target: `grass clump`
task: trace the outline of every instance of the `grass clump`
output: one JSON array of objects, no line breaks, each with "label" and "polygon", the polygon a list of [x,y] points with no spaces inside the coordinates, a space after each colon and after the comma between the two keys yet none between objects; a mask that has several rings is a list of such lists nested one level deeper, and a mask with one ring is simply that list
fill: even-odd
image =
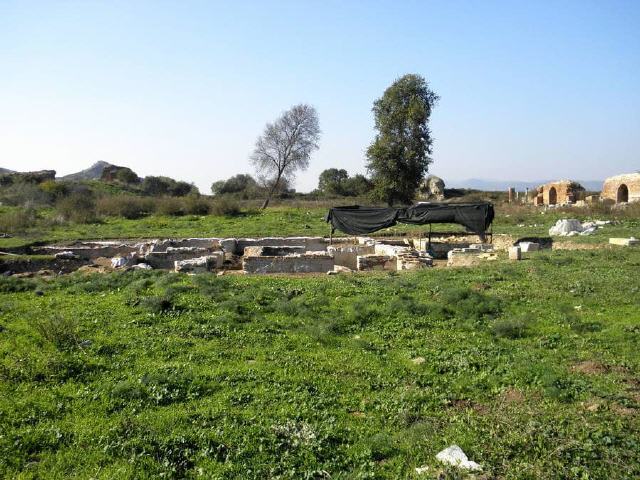
[{"label": "grass clump", "polygon": [[36,331],[47,341],[53,345],[59,350],[64,351],[77,347],[80,342],[78,331],[78,322],[70,317],[59,315],[55,315],[35,323]]},{"label": "grass clump", "polygon": [[141,299],[139,304],[141,308],[142,308],[149,313],[156,315],[164,314],[178,309],[174,302],[173,298],[167,295],[157,295],[155,296],[148,296]]},{"label": "grass clump", "polygon": [[16,233],[23,232],[33,226],[37,219],[36,210],[32,208],[13,208],[0,214],[0,233]]},{"label": "grass clump", "polygon": [[499,319],[494,322],[492,326],[492,332],[495,336],[500,338],[517,339],[525,337],[528,334],[530,326],[532,323],[532,318],[526,314],[522,316],[518,316]]},{"label": "grass clump", "polygon": [[240,205],[238,201],[231,198],[224,196],[218,197],[217,196],[211,204],[210,211],[211,214],[219,216],[236,216],[241,213],[241,209]]}]

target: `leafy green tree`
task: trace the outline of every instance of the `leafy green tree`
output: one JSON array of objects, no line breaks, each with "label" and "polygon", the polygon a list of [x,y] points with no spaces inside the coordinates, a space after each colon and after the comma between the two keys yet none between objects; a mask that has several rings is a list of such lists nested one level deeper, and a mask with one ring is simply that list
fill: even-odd
[{"label": "leafy green tree", "polygon": [[373,185],[372,196],[375,200],[385,201],[389,205],[396,203],[410,203],[431,162],[430,155],[432,151],[432,138],[428,123],[433,109],[439,98],[437,94],[431,90],[426,80],[420,75],[408,74],[395,81],[374,104],[373,109],[377,134],[367,151],[367,168],[371,175]]},{"label": "leafy green tree", "polygon": [[357,174],[352,177],[349,177],[344,183],[344,196],[351,196],[355,197],[364,196],[370,193],[373,187],[372,182],[363,175],[361,174]]},{"label": "leafy green tree", "polygon": [[231,194],[240,194],[251,195],[255,193],[258,188],[258,184],[252,176],[247,174],[238,174],[227,179],[215,182],[211,185],[211,190],[214,195]]},{"label": "leafy green tree", "polygon": [[136,173],[127,167],[120,167],[115,174],[115,178],[119,181],[126,184],[132,184],[139,183],[141,180]]},{"label": "leafy green tree", "polygon": [[199,194],[198,188],[194,185],[190,183],[183,181],[173,181],[170,190],[170,194],[173,196],[180,197],[185,196],[191,194]]},{"label": "leafy green tree", "polygon": [[169,195],[170,190],[172,186],[172,179],[168,177],[160,176],[148,176],[143,179],[142,185],[142,190],[148,195],[154,196]]},{"label": "leafy green tree", "polygon": [[151,196],[160,196],[164,195],[177,196],[184,196],[192,193],[197,194],[198,192],[197,188],[193,185],[187,182],[181,181],[177,181],[169,177],[163,176],[148,176],[143,179],[141,187],[144,193]]},{"label": "leafy green tree", "polygon": [[321,172],[319,179],[318,190],[326,195],[344,195],[344,184],[348,178],[348,174],[346,170],[342,169],[330,168]]}]

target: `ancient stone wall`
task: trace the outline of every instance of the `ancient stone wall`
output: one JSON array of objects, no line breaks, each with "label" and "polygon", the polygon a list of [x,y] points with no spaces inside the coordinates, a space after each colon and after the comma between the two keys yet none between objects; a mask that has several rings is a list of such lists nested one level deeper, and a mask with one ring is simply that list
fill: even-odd
[{"label": "ancient stone wall", "polygon": [[623,174],[608,178],[604,181],[601,198],[611,200],[617,203],[626,202],[640,201],[640,173],[633,173],[629,174]]},{"label": "ancient stone wall", "polygon": [[326,273],[334,269],[334,260],[332,255],[325,253],[317,253],[313,254],[280,256],[252,256],[243,258],[243,269],[245,273]]},{"label": "ancient stone wall", "polygon": [[328,253],[334,256],[335,265],[343,266],[353,270],[357,270],[357,256],[362,255],[373,254],[375,251],[375,247],[371,245],[361,245],[343,245],[329,246],[327,249]]},{"label": "ancient stone wall", "polygon": [[548,183],[537,188],[537,191],[532,200],[533,205],[557,205],[572,204],[584,199],[585,195],[585,189],[577,182],[569,180],[562,180]]}]

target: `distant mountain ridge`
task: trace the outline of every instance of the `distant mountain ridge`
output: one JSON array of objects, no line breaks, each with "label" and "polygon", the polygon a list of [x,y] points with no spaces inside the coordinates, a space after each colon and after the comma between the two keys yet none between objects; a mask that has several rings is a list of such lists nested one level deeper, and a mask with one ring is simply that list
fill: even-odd
[{"label": "distant mountain ridge", "polygon": [[113,165],[107,162],[103,161],[98,161],[88,168],[84,170],[75,173],[69,174],[59,178],[61,180],[71,181],[92,180],[98,180],[100,179],[105,168],[113,166]]},{"label": "distant mountain ridge", "polygon": [[[465,188],[486,191],[504,191],[511,187],[519,191],[523,191],[527,188],[532,189],[554,180],[522,181],[516,181],[472,178],[464,180],[455,180],[445,181],[447,188]],[[604,182],[600,180],[575,180],[579,183],[588,191],[600,191]]]},{"label": "distant mountain ridge", "polygon": [[4,174],[15,173],[15,171],[8,169],[0,167],[0,174]]}]

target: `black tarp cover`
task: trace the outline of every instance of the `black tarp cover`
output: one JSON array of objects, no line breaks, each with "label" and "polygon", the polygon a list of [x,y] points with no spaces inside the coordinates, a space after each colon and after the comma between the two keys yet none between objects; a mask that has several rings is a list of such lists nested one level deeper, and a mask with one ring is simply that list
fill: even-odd
[{"label": "black tarp cover", "polygon": [[494,215],[494,209],[492,203],[422,203],[409,207],[397,208],[349,206],[330,208],[325,221],[331,223],[332,229],[355,235],[371,233],[381,229],[390,227],[398,223],[417,224],[446,223],[454,223],[462,225],[472,232],[479,234],[486,232],[493,221]]}]

